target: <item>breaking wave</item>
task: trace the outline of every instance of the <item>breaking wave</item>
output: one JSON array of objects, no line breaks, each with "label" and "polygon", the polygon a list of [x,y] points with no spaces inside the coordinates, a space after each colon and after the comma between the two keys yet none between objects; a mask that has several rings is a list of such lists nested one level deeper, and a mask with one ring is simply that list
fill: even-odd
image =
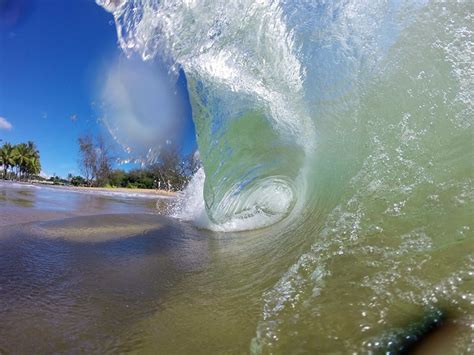
[{"label": "breaking wave", "polygon": [[[115,16],[119,43],[125,52],[139,52],[145,60],[159,55],[168,63],[171,74],[181,69],[186,73],[202,166],[182,196],[175,215],[206,228],[229,232],[271,226],[270,233],[286,237],[284,246],[307,245],[305,253],[287,258],[288,271],[262,296],[263,310],[252,345],[253,352],[333,351],[341,348],[347,351],[391,349],[395,337],[387,325],[400,323],[400,313],[449,305],[459,314],[464,325],[472,324],[472,296],[466,285],[472,277],[472,248],[474,196],[473,181],[473,53],[473,9],[469,2],[389,1],[210,1],[96,0]],[[470,341],[462,340],[459,345],[466,350]],[[341,290],[341,284],[350,286],[350,291]]]}]

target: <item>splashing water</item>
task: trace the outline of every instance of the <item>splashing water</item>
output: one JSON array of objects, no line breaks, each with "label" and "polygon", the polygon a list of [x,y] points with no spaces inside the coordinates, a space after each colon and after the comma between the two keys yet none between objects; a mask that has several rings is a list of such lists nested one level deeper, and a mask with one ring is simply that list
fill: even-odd
[{"label": "splashing water", "polygon": [[272,225],[267,233],[279,237],[278,247],[287,251],[282,260],[268,259],[280,272],[280,280],[261,294],[262,311],[250,349],[255,352],[282,353],[298,350],[341,351],[398,350],[396,340],[405,315],[446,306],[453,311],[465,331],[457,343],[461,351],[472,351],[473,307],[472,282],[474,253],[472,248],[474,203],[473,174],[474,133],[472,126],[474,81],[473,7],[469,2],[443,3],[423,1],[210,1],[96,0],[115,16],[119,43],[125,52],[139,52],[145,60],[161,55],[175,71],[182,68],[186,74],[203,166],[183,195],[178,211],[180,218],[197,221],[199,226],[224,231],[254,229]]}]

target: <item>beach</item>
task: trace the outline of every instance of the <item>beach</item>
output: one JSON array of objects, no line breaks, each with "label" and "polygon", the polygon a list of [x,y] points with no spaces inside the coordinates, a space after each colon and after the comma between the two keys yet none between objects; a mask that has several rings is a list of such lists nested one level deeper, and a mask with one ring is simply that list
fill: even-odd
[{"label": "beach", "polygon": [[147,195],[155,197],[176,197],[176,192],[172,191],[155,189],[128,188],[114,188],[116,187],[109,188],[91,187],[87,187],[79,186],[81,187],[69,186],[59,186],[54,188],[65,189],[70,191],[89,192],[95,192],[115,194],[127,194],[133,196],[138,194],[141,195]]},{"label": "beach", "polygon": [[22,183],[0,180],[0,205],[2,213],[0,215],[0,226],[19,224],[47,220],[107,213],[158,213],[157,204],[164,207],[175,198],[175,193],[166,191],[139,189],[112,189],[85,187],[73,187],[39,184]]}]

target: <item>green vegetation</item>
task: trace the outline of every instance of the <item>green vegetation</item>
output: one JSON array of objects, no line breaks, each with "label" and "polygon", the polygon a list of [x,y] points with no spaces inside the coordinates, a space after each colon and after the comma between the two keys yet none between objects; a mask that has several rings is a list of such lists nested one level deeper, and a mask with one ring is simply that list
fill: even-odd
[{"label": "green vegetation", "polygon": [[57,185],[91,186],[96,187],[158,189],[178,191],[184,187],[197,169],[198,165],[193,153],[185,157],[181,156],[176,146],[168,145],[160,153],[160,157],[155,163],[143,168],[127,171],[120,169],[113,169],[114,158],[111,153],[111,149],[100,136],[95,138],[89,134],[78,139],[80,151],[79,165],[83,176],[68,175],[67,179],[54,176],[47,178],[39,176],[41,170],[40,155],[36,145],[31,141],[14,145],[5,142],[0,148],[0,176],[4,179],[23,181],[35,180]]},{"label": "green vegetation", "polygon": [[15,145],[8,143],[3,144],[0,148],[0,166],[2,166],[2,178],[4,179],[27,180],[40,173],[41,169],[40,158],[39,152],[34,143],[30,141],[26,143],[22,143]]},{"label": "green vegetation", "polygon": [[181,156],[177,147],[173,145],[168,145],[160,153],[158,161],[144,168],[127,171],[119,169],[112,169],[113,161],[116,159],[112,156],[111,149],[100,136],[96,138],[90,135],[79,137],[78,141],[80,152],[79,164],[83,177],[79,176],[69,176],[68,179],[71,184],[75,186],[118,187],[127,188],[162,189],[178,191],[182,189],[196,170],[198,164],[194,158],[194,153],[184,157]]}]

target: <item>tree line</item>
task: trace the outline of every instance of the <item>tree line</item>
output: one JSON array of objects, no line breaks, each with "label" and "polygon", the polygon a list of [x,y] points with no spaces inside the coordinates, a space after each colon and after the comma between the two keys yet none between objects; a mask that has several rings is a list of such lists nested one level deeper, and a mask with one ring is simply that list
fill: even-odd
[{"label": "tree line", "polygon": [[181,190],[189,180],[198,167],[198,162],[193,153],[183,157],[175,145],[167,145],[161,150],[159,158],[156,162],[140,169],[134,169],[127,171],[120,169],[113,169],[113,164],[115,160],[112,149],[106,143],[101,136],[95,137],[91,135],[85,135],[78,138],[79,151],[80,153],[78,162],[83,176],[68,176],[71,184],[78,186],[112,187],[135,188],[176,190]]},{"label": "tree line", "polygon": [[29,180],[32,176],[37,175],[41,172],[40,154],[34,142],[30,141],[26,143],[22,143],[14,145],[5,142],[0,148],[0,166],[2,166],[2,179]]}]

